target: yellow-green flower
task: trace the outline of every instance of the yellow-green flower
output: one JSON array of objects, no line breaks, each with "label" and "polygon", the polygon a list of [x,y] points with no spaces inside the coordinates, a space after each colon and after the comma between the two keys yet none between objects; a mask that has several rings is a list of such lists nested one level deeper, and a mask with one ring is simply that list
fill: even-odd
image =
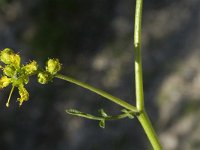
[{"label": "yellow-green flower", "polygon": [[35,73],[36,73],[37,69],[38,71],[38,66],[36,61],[33,61],[29,63],[23,67],[24,70],[26,75],[31,75]]},{"label": "yellow-green flower", "polygon": [[46,63],[46,71],[40,71],[38,74],[38,82],[41,84],[46,84],[53,79],[53,78],[57,73],[57,72],[61,70],[61,64],[58,59],[49,59]]},{"label": "yellow-green flower", "polygon": [[47,62],[46,67],[46,71],[53,75],[54,75],[59,71],[61,70],[61,64],[58,59],[49,59]]},{"label": "yellow-green flower", "polygon": [[8,86],[10,84],[12,84],[12,88],[7,101],[6,105],[8,108],[10,100],[12,94],[15,87],[17,87],[19,91],[20,98],[18,98],[19,104],[21,106],[23,102],[23,101],[27,101],[29,97],[29,93],[28,92],[25,88],[24,85],[28,83],[29,79],[29,75],[30,76],[37,72],[38,68],[36,61],[33,61],[22,67],[20,65],[20,59],[21,59],[19,55],[14,53],[13,50],[12,50],[8,48],[3,49],[5,50],[0,51],[0,60],[4,65],[5,66],[0,66],[0,70],[1,68],[3,71],[3,75],[0,79],[0,88],[4,88]]},{"label": "yellow-green flower", "polygon": [[17,100],[19,101],[19,105],[21,106],[23,102],[28,100],[29,98],[29,94],[27,90],[25,89],[24,85],[28,83],[29,81],[29,77],[33,75],[38,74],[38,82],[42,84],[45,84],[52,80],[56,73],[61,70],[61,65],[58,59],[49,59],[46,64],[46,70],[42,70],[38,69],[38,65],[36,61],[34,61],[34,60],[29,63],[25,65],[21,65],[20,62],[21,59],[19,55],[9,48],[6,48],[1,51],[0,52],[0,62],[4,65],[0,65],[0,69],[3,71],[3,75],[0,79],[0,89],[7,87],[10,83],[12,86],[6,105],[8,107],[9,107],[9,103],[13,92],[16,86],[17,90],[18,89],[20,97]]}]

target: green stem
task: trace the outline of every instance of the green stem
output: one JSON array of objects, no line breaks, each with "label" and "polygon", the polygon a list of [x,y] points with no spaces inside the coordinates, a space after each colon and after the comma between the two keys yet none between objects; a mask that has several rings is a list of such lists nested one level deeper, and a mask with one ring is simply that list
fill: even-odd
[{"label": "green stem", "polygon": [[154,130],[150,120],[146,112],[144,111],[139,115],[137,116],[139,117],[137,117],[145,132],[151,144],[154,149],[155,150],[162,150],[162,147],[159,141],[155,131]]},{"label": "green stem", "polygon": [[145,132],[154,150],[162,150],[162,148],[157,136],[153,128],[148,116],[145,111],[144,100],[143,84],[142,69],[141,47],[141,30],[142,14],[142,10],[143,0],[136,0],[135,20],[134,35],[134,45],[135,63],[135,78],[136,96],[136,106],[139,112],[139,114],[137,117]]},{"label": "green stem", "polygon": [[136,4],[135,19],[134,37],[134,45],[135,63],[135,77],[136,95],[136,104],[138,111],[142,111],[144,108],[143,84],[142,73],[142,66],[141,49],[141,29],[142,11],[142,0],[136,0]]},{"label": "green stem", "polygon": [[13,92],[14,91],[14,87],[16,86],[12,86],[8,99],[6,105],[6,107],[9,107],[10,100]]},{"label": "green stem", "polygon": [[103,91],[92,86],[77,80],[72,78],[71,77],[59,74],[58,73],[55,77],[69,82],[75,84],[91,91],[111,101],[125,108],[134,112],[138,112],[136,107],[135,107],[132,105],[131,105],[123,100],[122,100]]}]

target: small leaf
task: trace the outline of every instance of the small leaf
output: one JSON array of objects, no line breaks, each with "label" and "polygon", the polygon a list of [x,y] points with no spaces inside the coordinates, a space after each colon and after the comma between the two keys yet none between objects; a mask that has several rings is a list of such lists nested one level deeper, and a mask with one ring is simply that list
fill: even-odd
[{"label": "small leaf", "polygon": [[73,114],[74,115],[83,113],[75,109],[68,109],[65,111],[69,114]]},{"label": "small leaf", "polygon": [[133,119],[134,117],[135,116],[128,111],[129,110],[124,109],[122,110],[121,111],[126,114],[129,119]]},{"label": "small leaf", "polygon": [[99,111],[102,117],[108,117],[108,116],[103,109],[100,109]]},{"label": "small leaf", "polygon": [[101,128],[105,128],[105,120],[103,119],[99,121],[99,125]]}]

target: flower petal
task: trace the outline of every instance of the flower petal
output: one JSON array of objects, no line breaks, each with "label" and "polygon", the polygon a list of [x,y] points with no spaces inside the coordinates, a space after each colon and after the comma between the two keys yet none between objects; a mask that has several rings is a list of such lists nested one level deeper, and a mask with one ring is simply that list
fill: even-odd
[{"label": "flower petal", "polygon": [[0,79],[0,88],[2,88],[6,87],[11,83],[11,79],[6,76],[2,76]]},{"label": "flower petal", "polygon": [[19,105],[21,106],[23,102],[28,100],[29,98],[29,94],[27,90],[25,89],[23,84],[22,84],[18,87],[20,98],[16,99],[19,101]]}]

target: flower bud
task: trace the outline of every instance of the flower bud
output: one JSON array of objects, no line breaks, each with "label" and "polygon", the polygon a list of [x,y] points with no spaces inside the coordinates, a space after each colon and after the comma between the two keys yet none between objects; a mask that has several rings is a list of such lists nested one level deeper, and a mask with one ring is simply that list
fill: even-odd
[{"label": "flower bud", "polygon": [[52,79],[51,75],[47,72],[40,72],[38,75],[38,82],[42,84],[46,84],[47,83]]},{"label": "flower bud", "polygon": [[25,74],[28,75],[32,75],[33,74],[37,71],[38,67],[37,62],[35,61],[33,61],[23,67],[24,71],[25,69]]},{"label": "flower bud", "polygon": [[6,87],[10,84],[11,80],[11,79],[6,76],[2,76],[0,79],[0,88],[2,88]]},{"label": "flower bud", "polygon": [[10,65],[6,65],[3,70],[3,72],[6,76],[11,77],[13,76],[15,72],[15,68],[14,67]]},{"label": "flower bud", "polygon": [[47,62],[46,67],[46,71],[53,75],[54,75],[59,71],[61,70],[61,64],[58,59],[49,59]]}]

